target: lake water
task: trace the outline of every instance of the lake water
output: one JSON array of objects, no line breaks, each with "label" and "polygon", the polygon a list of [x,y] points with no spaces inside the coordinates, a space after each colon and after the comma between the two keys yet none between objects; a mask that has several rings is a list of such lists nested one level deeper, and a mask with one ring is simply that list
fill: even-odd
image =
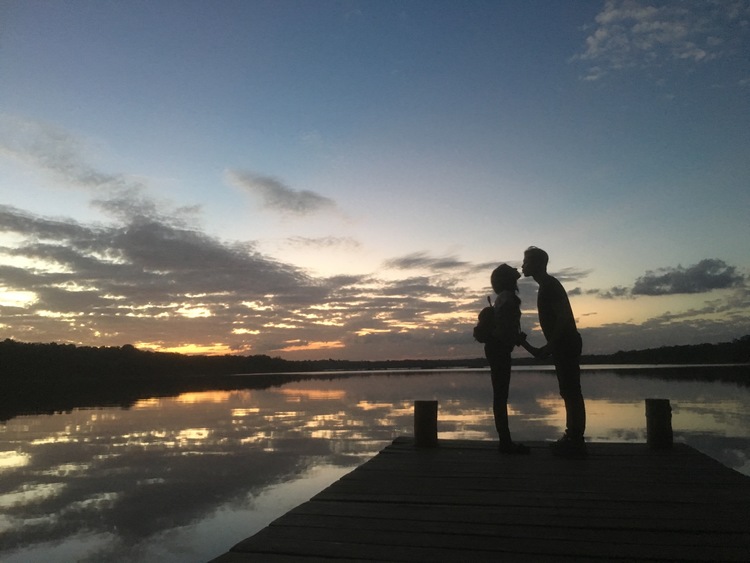
[{"label": "lake water", "polygon": [[[142,399],[130,408],[86,408],[62,414],[18,417],[0,424],[0,560],[7,563],[44,561],[203,562],[221,554],[291,508],[303,502],[375,454],[397,436],[413,434],[413,400],[439,400],[439,438],[495,440],[491,409],[491,387],[486,370],[399,373],[331,374],[330,379],[306,379],[267,389],[187,393],[176,397]],[[687,443],[746,475],[750,475],[750,374],[745,366],[735,380],[689,380],[689,370],[669,369],[622,370],[603,367],[585,371],[582,380],[588,415],[587,440],[645,442],[645,398],[671,399],[675,440]],[[520,368],[513,373],[510,398],[511,430],[516,441],[556,440],[564,428],[564,411],[553,371]],[[716,375],[729,373],[726,368],[708,369]]]}]

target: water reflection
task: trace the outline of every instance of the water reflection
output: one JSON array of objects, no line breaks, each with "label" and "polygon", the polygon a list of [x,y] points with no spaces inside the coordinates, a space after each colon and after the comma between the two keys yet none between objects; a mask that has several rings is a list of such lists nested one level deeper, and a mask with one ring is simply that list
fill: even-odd
[{"label": "water reflection", "polygon": [[[301,381],[265,390],[190,392],[177,397],[139,400],[129,409],[83,409],[51,416],[21,416],[0,425],[0,557],[5,561],[204,561],[221,553],[367,459],[396,436],[412,433],[413,400],[438,399],[440,438],[494,439],[490,383],[485,372],[454,372],[365,376],[340,379]],[[613,370],[583,375],[589,419],[588,438],[599,441],[645,440],[644,398],[663,397],[672,399],[675,437],[750,475],[750,390],[734,383],[666,380],[644,377],[619,377]],[[553,373],[523,370],[514,374],[510,399],[511,429],[520,440],[556,439],[565,421]]]}]

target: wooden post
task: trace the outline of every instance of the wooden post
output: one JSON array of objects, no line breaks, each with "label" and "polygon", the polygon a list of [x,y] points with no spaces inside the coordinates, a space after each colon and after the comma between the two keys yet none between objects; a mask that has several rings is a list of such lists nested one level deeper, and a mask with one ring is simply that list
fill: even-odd
[{"label": "wooden post", "polygon": [[414,423],[415,447],[437,447],[438,443],[437,434],[437,419],[438,401],[434,400],[429,401],[425,400],[418,400],[414,402]]},{"label": "wooden post", "polygon": [[671,408],[669,399],[646,399],[647,443],[652,449],[668,449],[672,447],[673,443],[673,434],[671,422]]}]

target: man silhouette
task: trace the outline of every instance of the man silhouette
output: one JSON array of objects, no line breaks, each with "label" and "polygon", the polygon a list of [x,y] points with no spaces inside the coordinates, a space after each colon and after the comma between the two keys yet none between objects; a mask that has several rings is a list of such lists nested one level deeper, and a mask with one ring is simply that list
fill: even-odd
[{"label": "man silhouette", "polygon": [[539,285],[537,300],[537,305],[540,324],[547,343],[539,349],[533,349],[533,353],[538,357],[552,357],[558,381],[560,394],[564,401],[566,412],[566,430],[562,438],[551,445],[554,454],[565,457],[585,457],[587,453],[584,438],[586,420],[585,406],[580,383],[580,358],[582,345],[568,297],[561,283],[554,277],[547,273],[548,255],[544,250],[532,246],[525,251],[522,272],[525,277],[532,277]]}]

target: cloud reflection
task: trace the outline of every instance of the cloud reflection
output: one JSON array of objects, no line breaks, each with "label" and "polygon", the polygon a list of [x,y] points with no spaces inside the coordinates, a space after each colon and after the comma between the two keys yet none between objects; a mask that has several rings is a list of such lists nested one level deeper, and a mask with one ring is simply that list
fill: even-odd
[{"label": "cloud reflection", "polygon": [[325,390],[317,389],[311,389],[289,388],[284,387],[284,388],[273,390],[275,392],[287,397],[290,402],[300,402],[304,400],[311,400],[315,401],[320,400],[340,400],[346,398],[346,391],[339,389],[329,389]]}]

